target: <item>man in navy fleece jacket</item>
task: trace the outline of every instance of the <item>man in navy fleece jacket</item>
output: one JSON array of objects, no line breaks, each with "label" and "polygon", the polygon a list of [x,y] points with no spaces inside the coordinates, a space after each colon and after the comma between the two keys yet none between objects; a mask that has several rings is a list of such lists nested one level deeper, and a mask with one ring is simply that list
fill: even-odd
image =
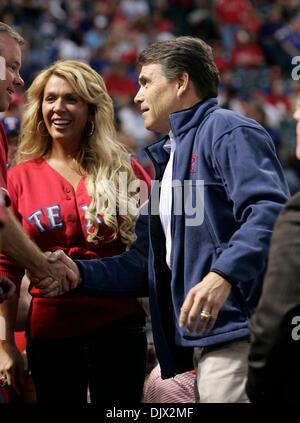
[{"label": "man in navy fleece jacket", "polygon": [[[139,78],[140,88],[135,98],[141,109],[146,128],[165,135],[146,149],[154,165],[155,174],[146,216],[143,211],[136,224],[137,239],[130,250],[120,256],[86,261],[68,262],[81,276],[81,287],[92,295],[110,296],[149,295],[155,348],[164,379],[191,369],[193,356],[197,374],[197,388],[200,402],[248,402],[245,387],[249,346],[248,322],[257,304],[266,267],[270,238],[275,220],[289,196],[288,188],[270,136],[256,121],[218,107],[217,101],[219,78],[210,47],[201,40],[190,37],[179,37],[175,39],[155,43],[142,52],[139,58],[140,71]],[[62,252],[56,252],[50,260],[61,259],[68,263]]]}]

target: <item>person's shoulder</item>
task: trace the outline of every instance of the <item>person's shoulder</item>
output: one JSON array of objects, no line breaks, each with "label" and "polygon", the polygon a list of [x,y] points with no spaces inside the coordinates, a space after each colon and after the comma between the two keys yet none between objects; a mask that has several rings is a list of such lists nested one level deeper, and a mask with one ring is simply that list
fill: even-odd
[{"label": "person's shoulder", "polygon": [[29,172],[34,169],[40,169],[42,165],[43,167],[44,161],[44,160],[40,158],[36,158],[21,163],[16,165],[12,167],[8,170],[8,174],[9,176],[21,174],[25,172]]},{"label": "person's shoulder", "polygon": [[223,108],[222,107],[218,107],[211,115],[213,119],[224,124],[226,123],[231,125],[246,126],[250,126],[258,128],[262,127],[256,121],[247,117],[242,114],[232,110]]},{"label": "person's shoulder", "polygon": [[220,139],[224,135],[230,133],[235,130],[239,128],[243,128],[244,130],[255,131],[262,131],[266,133],[264,129],[259,123],[254,120],[247,117],[241,114],[231,110],[218,107],[210,114],[206,122],[206,129],[211,131],[214,140],[216,141]]}]

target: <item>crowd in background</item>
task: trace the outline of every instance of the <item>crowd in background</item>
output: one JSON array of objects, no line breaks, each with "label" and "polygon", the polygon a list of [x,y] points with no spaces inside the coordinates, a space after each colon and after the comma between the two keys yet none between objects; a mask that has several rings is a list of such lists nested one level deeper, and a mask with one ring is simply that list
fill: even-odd
[{"label": "crowd in background", "polygon": [[[199,36],[212,46],[216,63],[220,71],[221,85],[219,96],[220,105],[255,119],[267,129],[273,139],[280,159],[285,169],[292,195],[300,188],[300,165],[294,157],[295,131],[295,122],[292,117],[296,99],[300,92],[297,67],[300,62],[300,8],[297,0],[140,0],[12,0],[0,2],[0,20],[12,26],[24,36],[27,41],[22,68],[22,76],[25,82],[24,91],[29,86],[37,72],[58,59],[73,59],[87,62],[104,77],[108,90],[114,101],[116,123],[120,142],[124,143],[149,173],[153,177],[153,169],[142,149],[158,137],[146,129],[138,107],[133,101],[138,85],[135,61],[138,53],[153,42],[183,35]],[[12,162],[20,121],[22,106],[25,98],[24,92],[16,96],[4,121],[4,125],[10,137]]]}]

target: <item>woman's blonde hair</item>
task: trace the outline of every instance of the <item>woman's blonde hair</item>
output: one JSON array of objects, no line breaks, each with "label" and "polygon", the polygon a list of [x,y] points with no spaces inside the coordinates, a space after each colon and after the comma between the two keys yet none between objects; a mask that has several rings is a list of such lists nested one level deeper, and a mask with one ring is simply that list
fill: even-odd
[{"label": "woman's blonde hair", "polygon": [[[127,208],[128,202],[136,201],[137,208],[136,192],[129,192],[119,185],[119,172],[126,178],[127,186],[136,179],[132,169],[129,156],[121,145],[116,139],[116,133],[114,125],[114,112],[112,100],[108,93],[104,82],[101,76],[89,66],[80,62],[69,60],[62,60],[56,62],[48,68],[40,72],[36,77],[27,92],[28,100],[23,116],[20,134],[20,142],[17,154],[17,162],[21,163],[35,158],[47,156],[51,150],[51,138],[43,121],[42,110],[42,105],[44,90],[49,78],[53,75],[65,78],[80,98],[88,104],[90,113],[93,117],[94,131],[91,136],[91,124],[88,125],[78,153],[75,159],[79,167],[86,173],[86,185],[88,193],[91,197],[91,202],[84,216],[93,224],[89,227],[87,241],[97,243],[97,239],[104,239],[98,235],[99,229],[97,215],[102,215],[103,221],[113,231],[110,240],[116,239],[119,233],[122,242],[128,246],[135,238],[134,228],[136,219],[136,213],[131,214]],[[118,210],[127,210],[124,214],[119,213],[120,223],[118,217]],[[115,208],[110,208],[115,200]]]}]

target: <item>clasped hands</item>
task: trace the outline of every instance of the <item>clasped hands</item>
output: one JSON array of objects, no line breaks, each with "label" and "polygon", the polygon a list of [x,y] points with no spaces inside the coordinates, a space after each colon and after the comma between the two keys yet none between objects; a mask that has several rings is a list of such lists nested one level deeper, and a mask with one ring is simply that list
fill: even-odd
[{"label": "clasped hands", "polygon": [[31,282],[40,292],[40,296],[47,298],[53,298],[61,295],[77,287],[80,281],[80,274],[76,263],[61,250],[56,250],[58,251],[44,253],[47,257],[48,265],[47,274],[37,276],[27,270],[26,273]]}]

